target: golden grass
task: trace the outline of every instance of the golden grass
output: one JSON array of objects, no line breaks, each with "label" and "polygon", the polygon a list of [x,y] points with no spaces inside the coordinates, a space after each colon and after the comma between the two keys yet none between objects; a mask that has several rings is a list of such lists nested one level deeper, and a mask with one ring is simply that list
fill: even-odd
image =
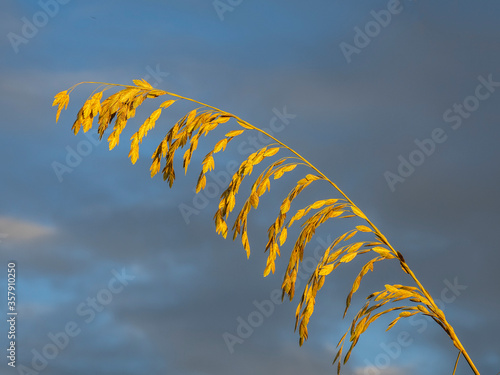
[{"label": "golden grass", "polygon": [[[339,374],[342,365],[347,362],[360,337],[372,323],[385,314],[396,312],[397,316],[389,324],[387,330],[391,329],[399,320],[418,314],[429,316],[446,332],[459,352],[458,359],[462,354],[476,375],[479,373],[445,316],[407,264],[402,254],[394,248],[379,230],[339,187],[300,154],[261,129],[232,114],[195,100],[154,88],[144,80],[134,80],[134,85],[122,85],[94,82],[81,82],[99,85],[79,111],[72,128],[76,135],[80,129],[87,133],[92,127],[94,117],[98,117],[98,132],[101,138],[114,120],[113,128],[107,139],[111,150],[119,144],[120,136],[129,119],[135,116],[136,109],[148,98],[169,97],[145,121],[131,138],[129,157],[134,164],[138,159],[140,143],[154,127],[161,114],[178,100],[196,103],[199,107],[190,111],[171,128],[152,155],[151,173],[152,177],[161,171],[164,179],[172,186],[176,177],[173,164],[176,151],[186,148],[183,157],[183,167],[186,172],[201,137],[234,119],[239,129],[228,131],[204,157],[195,192],[203,190],[206,184],[206,174],[215,168],[214,154],[225,151],[227,145],[235,138],[248,131],[257,131],[272,139],[273,143],[255,152],[242,162],[220,198],[219,206],[214,218],[217,233],[226,237],[229,230],[227,222],[229,215],[235,208],[236,196],[244,179],[250,176],[255,166],[263,162],[269,164],[252,184],[250,193],[232,226],[233,240],[239,236],[246,253],[250,256],[250,247],[247,229],[247,220],[250,210],[258,208],[260,197],[270,190],[272,180],[276,180],[299,166],[305,167],[306,171],[282,201],[276,220],[269,228],[267,247],[268,255],[264,276],[275,272],[275,263],[281,247],[288,241],[288,230],[296,222],[302,222],[302,227],[291,252],[282,285],[283,298],[286,294],[292,300],[295,293],[295,285],[300,264],[303,259],[305,248],[314,235],[318,227],[329,219],[339,219],[356,218],[362,222],[337,238],[329,245],[310,277],[297,307],[295,329],[299,329],[300,345],[308,338],[308,323],[313,313],[317,294],[324,284],[326,278],[338,267],[364,254],[369,258],[358,274],[347,296],[344,317],[348,311],[353,294],[357,291],[364,276],[373,269],[376,262],[393,260],[399,262],[401,269],[413,280],[414,286],[390,285],[369,295],[365,304],[353,318],[350,328],[337,344],[338,352],[333,361]],[[320,200],[290,214],[292,201],[308,186],[319,181],[326,182],[339,194],[339,198]],[[53,105],[58,107],[56,118],[58,121],[61,110],[67,108],[70,94],[80,83],[56,95]],[[370,233],[374,238],[369,241],[354,241],[358,233]],[[112,87],[119,90],[102,101],[103,93]],[[285,155],[271,163],[268,159],[279,153]],[[350,342],[349,348],[345,351],[343,345]],[[395,302],[404,301],[402,305],[394,306]]]}]

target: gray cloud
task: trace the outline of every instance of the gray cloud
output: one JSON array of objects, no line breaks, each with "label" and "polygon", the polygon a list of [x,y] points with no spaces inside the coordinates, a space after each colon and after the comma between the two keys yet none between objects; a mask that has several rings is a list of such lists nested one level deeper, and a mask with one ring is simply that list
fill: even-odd
[{"label": "gray cloud", "polygon": [[[497,62],[499,57],[498,10],[494,4],[454,3],[403,2],[404,10],[347,64],[338,44],[353,41],[355,26],[362,27],[371,19],[370,11],[387,8],[387,2],[347,5],[336,2],[325,4],[290,1],[273,4],[243,2],[221,21],[210,3],[203,5],[117,2],[104,5],[94,2],[66,4],[64,17],[55,18],[17,54],[2,41],[2,114],[0,148],[4,162],[0,192],[3,197],[0,223],[2,259],[15,259],[19,265],[21,326],[19,362],[29,364],[33,349],[41,350],[49,342],[48,333],[61,331],[67,322],[77,320],[83,332],[47,366],[46,374],[101,372],[127,374],[332,373],[333,349],[349,323],[341,319],[346,294],[362,263],[354,263],[329,278],[310,323],[310,340],[300,349],[293,331],[296,301],[275,305],[273,311],[231,355],[223,338],[224,332],[236,333],[240,317],[245,320],[256,308],[254,301],[268,300],[273,290],[279,288],[290,247],[284,250],[275,275],[264,279],[266,231],[293,179],[274,184],[260,209],[249,217],[253,253],[248,261],[239,241],[224,240],[215,234],[212,217],[218,205],[215,198],[186,224],[179,211],[179,203],[192,204],[198,164],[185,177],[179,168],[177,180],[172,190],[159,177],[149,178],[149,155],[174,120],[187,108],[178,105],[162,118],[141,149],[140,161],[133,167],[127,159],[129,130],[118,148],[109,153],[105,144],[96,146],[59,182],[51,163],[65,163],[69,151],[88,139],[84,135],[72,136],[70,128],[79,107],[93,88],[82,87],[72,95],[69,109],[55,126],[55,110],[50,107],[53,95],[79,81],[90,80],[128,83],[147,74],[147,65],[169,73],[158,87],[184,94],[232,112],[257,125],[268,126],[274,109],[285,107],[297,117],[277,136],[298,150],[341,186],[366,212],[403,254],[427,288],[439,299],[445,280],[457,279],[467,287],[445,311],[482,373],[498,373],[498,288],[495,228],[498,223],[498,105],[500,90],[493,93],[456,131],[442,119],[445,111],[474,93],[479,76],[500,78]],[[380,345],[392,343],[405,330],[415,341],[378,374],[449,372],[457,355],[445,334],[429,320],[426,332],[418,333],[418,325],[403,324],[387,335],[383,323],[366,332],[346,369],[346,374],[367,374],[366,361],[374,363],[383,351]],[[88,325],[76,312],[77,305],[106,287],[114,269],[124,267],[137,277]],[[385,171],[397,172],[400,154],[405,158],[438,127],[445,129],[448,138],[392,192],[383,176]],[[363,297],[388,282],[410,282],[395,264],[380,265],[365,281],[353,303],[361,305]],[[1,30],[8,30],[20,16],[36,11],[8,2]],[[215,161],[222,169],[229,160],[244,160],[234,148]],[[311,189],[307,199],[332,196],[326,186]],[[333,222],[319,236],[341,233],[345,225]],[[137,126],[153,106],[147,105],[128,126]],[[19,239],[48,232],[52,234],[23,243]],[[470,373],[463,358],[458,371]],[[213,139],[200,146],[200,157]]]}]

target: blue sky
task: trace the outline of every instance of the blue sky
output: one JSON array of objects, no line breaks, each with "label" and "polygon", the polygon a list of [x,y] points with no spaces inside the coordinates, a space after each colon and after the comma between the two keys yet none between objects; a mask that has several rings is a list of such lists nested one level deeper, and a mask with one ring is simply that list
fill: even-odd
[{"label": "blue sky", "polygon": [[[174,122],[191,108],[186,104],[174,106],[162,116],[142,146],[140,160],[133,166],[128,159],[127,138],[160,102],[145,103],[130,122],[119,146],[112,151],[89,133],[74,136],[70,128],[81,105],[95,87],[81,86],[73,92],[68,109],[56,125],[53,95],[83,80],[128,84],[143,77],[158,88],[196,99],[240,116],[256,126],[274,129],[274,135],[301,153],[341,187],[370,217],[405,258],[432,296],[443,301],[443,309],[482,374],[500,372],[498,242],[495,231],[500,222],[499,175],[500,33],[500,4],[493,1],[355,1],[175,1],[4,1],[0,13],[1,121],[0,151],[2,159],[0,222],[1,295],[5,295],[7,261],[16,260],[18,275],[17,369],[11,369],[3,358],[1,374],[189,374],[331,374],[335,346],[350,322],[342,319],[345,297],[362,263],[353,262],[329,277],[318,299],[309,329],[310,339],[301,347],[293,330],[296,301],[272,305],[272,311],[231,349],[224,340],[224,333],[236,335],[241,322],[260,316],[256,306],[271,300],[281,283],[287,256],[281,257],[275,275],[264,278],[266,233],[294,179],[286,177],[274,184],[264,204],[248,218],[253,253],[248,261],[240,243],[217,237],[212,220],[223,187],[212,177],[215,191],[194,195],[198,165],[216,138],[202,142],[186,177],[179,168],[172,190],[160,177],[149,178],[149,156]],[[439,326],[419,316],[384,332],[390,318],[370,328],[361,339],[342,374],[451,374],[457,351]],[[411,283],[396,265],[388,262],[368,277],[353,300],[354,307],[363,305],[363,297],[389,283]],[[219,179],[224,179],[263,140],[239,139],[215,160]],[[345,224],[333,222],[319,231],[309,250],[310,254],[343,231]],[[335,192],[319,185],[301,203],[335,196]],[[52,337],[64,337],[69,341],[51,357]],[[462,358],[456,374],[472,373]],[[2,324],[1,342],[7,344],[7,331]],[[183,206],[197,211],[186,219]],[[65,173],[56,172],[55,165],[66,165]]]}]

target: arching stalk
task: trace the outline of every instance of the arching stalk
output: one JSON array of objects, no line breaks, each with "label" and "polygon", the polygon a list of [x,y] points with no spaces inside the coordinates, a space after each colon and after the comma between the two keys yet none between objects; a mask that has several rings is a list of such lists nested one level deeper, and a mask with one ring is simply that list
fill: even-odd
[{"label": "arching stalk", "polygon": [[[244,249],[249,257],[250,248],[247,230],[247,217],[252,208],[257,210],[260,197],[270,189],[272,176],[275,180],[299,166],[305,166],[315,173],[304,175],[281,203],[278,216],[269,229],[266,249],[269,253],[264,276],[275,271],[275,261],[288,237],[288,230],[295,221],[303,221],[302,228],[293,248],[282,285],[283,293],[293,299],[296,279],[305,248],[319,226],[330,219],[355,218],[365,221],[367,225],[358,225],[337,238],[326,250],[306,286],[296,312],[296,328],[299,327],[300,344],[308,338],[307,325],[314,309],[316,294],[322,287],[327,276],[344,263],[348,263],[358,256],[364,254],[375,256],[366,263],[357,277],[347,298],[344,316],[350,305],[351,298],[358,288],[362,279],[375,263],[384,260],[397,259],[403,271],[408,274],[417,286],[386,285],[384,290],[372,293],[352,321],[350,330],[340,340],[334,363],[338,361],[338,374],[342,363],[346,363],[361,334],[378,318],[390,312],[399,311],[399,315],[389,325],[389,330],[401,319],[420,313],[429,316],[443,328],[459,351],[453,374],[462,354],[475,374],[480,374],[443,313],[407,264],[402,254],[394,248],[375,225],[336,184],[304,157],[272,135],[233,114],[190,98],[154,88],[144,80],[134,80],[134,85],[122,85],[97,82],[81,82],[99,86],[81,108],[73,125],[75,135],[82,127],[85,132],[92,128],[93,119],[98,117],[99,133],[101,138],[114,120],[113,130],[108,137],[110,150],[119,143],[120,135],[129,119],[135,116],[135,112],[145,99],[167,96],[171,99],[164,102],[146,120],[132,137],[129,156],[134,164],[139,156],[139,146],[147,133],[153,129],[162,112],[180,99],[201,106],[189,112],[172,127],[152,155],[151,176],[157,175],[163,165],[163,177],[171,187],[175,179],[173,160],[177,150],[187,147],[183,159],[186,172],[201,137],[233,118],[241,129],[229,131],[203,159],[202,168],[196,187],[197,192],[204,189],[206,184],[206,173],[215,168],[214,154],[223,151],[231,140],[248,130],[259,132],[276,142],[253,153],[242,163],[220,198],[219,208],[214,217],[217,232],[226,237],[228,230],[226,220],[235,207],[236,197],[242,181],[252,173],[254,166],[278,153],[287,151],[294,156],[285,156],[270,164],[253,183],[249,197],[245,202],[232,227],[234,240],[240,235]],[[292,202],[308,186],[316,180],[325,180],[343,197],[317,201],[298,211],[287,221]],[[61,110],[67,108],[70,94],[80,83],[56,95],[53,105],[59,106],[56,117],[58,121]],[[374,240],[345,244],[360,232],[374,234]],[[102,100],[103,93],[110,88],[121,88],[118,92]],[[404,300],[410,304],[383,309],[386,304]],[[343,346],[348,336],[351,345],[342,362]]]}]

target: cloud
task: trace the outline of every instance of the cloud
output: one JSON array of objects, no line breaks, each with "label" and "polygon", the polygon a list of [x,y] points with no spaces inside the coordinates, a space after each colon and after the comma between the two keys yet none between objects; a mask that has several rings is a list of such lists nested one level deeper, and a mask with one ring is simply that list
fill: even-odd
[{"label": "cloud", "polygon": [[6,216],[0,216],[0,228],[2,237],[6,238],[10,242],[29,242],[55,234],[55,228],[48,226],[25,220],[21,220]]},{"label": "cloud", "polygon": [[[20,278],[26,289],[21,308],[29,334],[18,341],[31,361],[30,348],[40,349],[49,342],[46,333],[63,330],[65,322],[79,318],[74,309],[106,285],[111,269],[125,268],[138,277],[89,325],[82,323],[82,333],[49,367],[50,374],[81,374],[103,369],[110,374],[173,374],[336,373],[330,364],[336,352],[324,342],[336,344],[349,322],[340,320],[346,294],[358,269],[356,263],[343,267],[325,284],[310,325],[310,340],[300,349],[293,328],[296,300],[274,306],[274,310],[231,355],[221,334],[236,334],[242,317],[245,322],[258,309],[253,301],[269,300],[272,291],[279,287],[291,247],[284,247],[276,274],[264,279],[266,232],[284,195],[292,188],[283,177],[262,200],[262,206],[248,218],[253,256],[247,260],[240,242],[224,241],[213,232],[212,216],[217,207],[219,193],[185,223],[177,206],[182,203],[192,207],[199,160],[214,139],[203,139],[187,177],[180,174],[172,191],[159,176],[149,180],[149,157],[160,139],[185,108],[180,102],[169,110],[141,148],[141,157],[134,167],[127,159],[129,134],[147,115],[152,102],[145,103],[123,134],[122,144],[110,154],[105,141],[59,182],[50,163],[65,162],[69,151],[87,139],[83,134],[73,137],[70,128],[79,107],[95,87],[83,86],[72,92],[70,105],[56,126],[52,95],[84,80],[124,83],[148,75],[159,66],[165,79],[157,87],[188,96],[234,113],[258,126],[268,127],[276,109],[297,115],[277,137],[305,156],[330,177],[366,212],[403,254],[434,297],[439,299],[444,279],[457,280],[468,287],[446,311],[470,353],[483,367],[482,372],[496,373],[500,363],[494,340],[498,335],[495,269],[499,262],[494,228],[499,219],[497,123],[500,90],[481,106],[435,153],[392,193],[383,178],[384,171],[398,168],[398,154],[407,157],[415,147],[414,139],[427,139],[436,126],[446,127],[442,112],[474,93],[478,76],[491,74],[498,81],[498,31],[486,34],[499,17],[486,6],[474,14],[454,6],[450,17],[441,17],[453,3],[407,2],[407,8],[347,65],[338,44],[353,41],[355,25],[362,26],[371,18],[370,9],[383,9],[388,1],[341,5],[335,2],[316,7],[294,0],[266,6],[244,1],[221,22],[211,3],[191,8],[188,3],[114,1],[109,5],[73,2],[17,55],[4,37],[0,44],[6,48],[0,92],[4,93],[0,151],[7,162],[0,190],[4,199],[4,216],[0,216],[0,243],[22,268]],[[422,335],[412,331],[418,343],[385,368],[367,367],[366,357],[376,367],[380,338],[388,339],[373,326],[345,368],[345,374],[391,375],[408,374],[406,357],[422,366],[453,365],[456,356],[445,351],[452,345],[437,325]],[[353,303],[361,303],[363,296],[388,282],[389,265],[380,265],[365,278]],[[39,9],[36,4],[29,8],[12,7],[0,15],[0,30],[20,29],[22,16],[30,16]],[[237,142],[215,161],[218,173],[230,158],[242,162],[244,155],[236,155]],[[332,191],[317,187],[305,192],[292,208],[300,208],[306,197],[332,197]],[[338,222],[327,223],[317,236],[338,235]],[[50,225],[35,218],[50,217]],[[242,190],[238,204],[246,197]]]},{"label": "cloud", "polygon": [[367,367],[358,368],[354,371],[354,375],[408,375],[408,372],[397,367],[391,367],[383,369],[381,369],[375,366],[365,366]]}]

